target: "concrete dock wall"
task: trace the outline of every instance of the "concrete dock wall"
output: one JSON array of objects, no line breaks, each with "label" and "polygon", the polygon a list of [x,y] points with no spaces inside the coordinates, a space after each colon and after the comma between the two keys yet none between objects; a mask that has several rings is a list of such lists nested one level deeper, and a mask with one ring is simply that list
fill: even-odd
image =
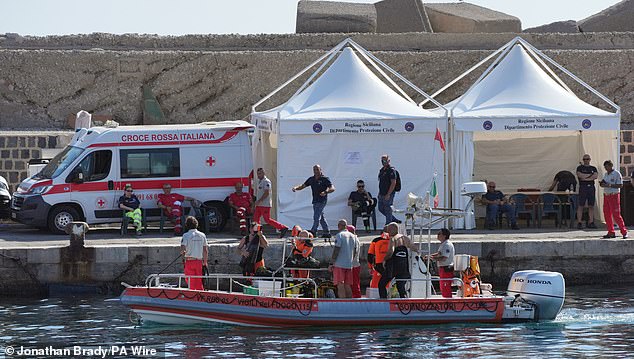
[{"label": "concrete dock wall", "polygon": [[[180,273],[183,267],[179,260],[167,268],[179,254],[179,246],[113,246],[87,247],[76,253],[70,253],[68,247],[5,249],[0,252],[0,296],[35,295],[46,295],[52,286],[89,286],[102,293],[116,294],[123,288],[119,285],[122,281],[132,284],[143,284],[147,275],[164,270],[164,273]],[[622,283],[634,273],[634,249],[627,240],[519,240],[506,242],[492,241],[466,241],[454,242],[458,254],[479,255],[483,282],[495,283],[495,290],[503,292],[513,271],[529,269],[557,271],[563,274],[568,285]],[[209,271],[216,273],[240,273],[239,258],[234,244],[215,244],[210,247]],[[264,253],[267,267],[274,269],[279,266],[282,255],[282,244],[272,244]],[[328,263],[333,247],[319,243],[312,254],[323,263]],[[367,263],[364,258],[368,248],[367,242],[362,248],[362,286],[368,285]]]}]

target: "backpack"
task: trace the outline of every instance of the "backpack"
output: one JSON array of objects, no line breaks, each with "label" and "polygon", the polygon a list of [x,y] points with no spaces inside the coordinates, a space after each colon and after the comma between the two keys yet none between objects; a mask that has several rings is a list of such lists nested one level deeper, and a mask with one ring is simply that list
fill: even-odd
[{"label": "backpack", "polygon": [[401,189],[401,178],[399,172],[395,169],[392,170],[395,172],[396,178],[396,182],[394,190],[395,192],[399,192]]}]

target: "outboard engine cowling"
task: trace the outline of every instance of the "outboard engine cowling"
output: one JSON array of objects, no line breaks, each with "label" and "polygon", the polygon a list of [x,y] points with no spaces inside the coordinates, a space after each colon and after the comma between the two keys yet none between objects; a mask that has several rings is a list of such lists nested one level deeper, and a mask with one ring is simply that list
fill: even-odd
[{"label": "outboard engine cowling", "polygon": [[529,270],[515,272],[512,276],[507,289],[508,296],[514,296],[518,295],[523,299],[536,305],[535,312],[535,320],[550,320],[554,319],[560,311],[563,305],[565,294],[565,281],[562,274],[557,272]]}]

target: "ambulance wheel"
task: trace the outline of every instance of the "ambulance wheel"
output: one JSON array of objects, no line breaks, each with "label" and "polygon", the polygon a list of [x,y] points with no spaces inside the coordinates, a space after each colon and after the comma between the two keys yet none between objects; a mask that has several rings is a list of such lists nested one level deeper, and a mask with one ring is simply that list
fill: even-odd
[{"label": "ambulance wheel", "polygon": [[66,234],[65,229],[68,224],[72,222],[80,220],[80,216],[77,210],[70,206],[60,206],[54,208],[50,213],[48,219],[48,227],[51,232],[57,234]]},{"label": "ambulance wheel", "polygon": [[224,227],[226,223],[227,219],[226,211],[223,205],[219,203],[210,203],[206,204],[207,218],[209,228],[208,229],[212,232],[217,232],[221,231]]}]

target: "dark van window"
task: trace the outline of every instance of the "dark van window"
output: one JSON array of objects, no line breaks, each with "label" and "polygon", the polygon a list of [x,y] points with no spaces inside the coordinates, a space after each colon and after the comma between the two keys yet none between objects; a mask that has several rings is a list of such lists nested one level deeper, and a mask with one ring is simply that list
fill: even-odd
[{"label": "dark van window", "polygon": [[175,177],[180,177],[179,149],[174,148],[168,149],[133,149],[120,151],[121,156],[120,160],[121,168],[121,178]]},{"label": "dark van window", "polygon": [[83,159],[81,161],[73,172],[78,171],[83,174],[83,181],[86,182],[98,181],[107,178],[110,172],[112,160],[112,151],[108,150],[98,150],[100,151],[95,151],[89,154]]}]

